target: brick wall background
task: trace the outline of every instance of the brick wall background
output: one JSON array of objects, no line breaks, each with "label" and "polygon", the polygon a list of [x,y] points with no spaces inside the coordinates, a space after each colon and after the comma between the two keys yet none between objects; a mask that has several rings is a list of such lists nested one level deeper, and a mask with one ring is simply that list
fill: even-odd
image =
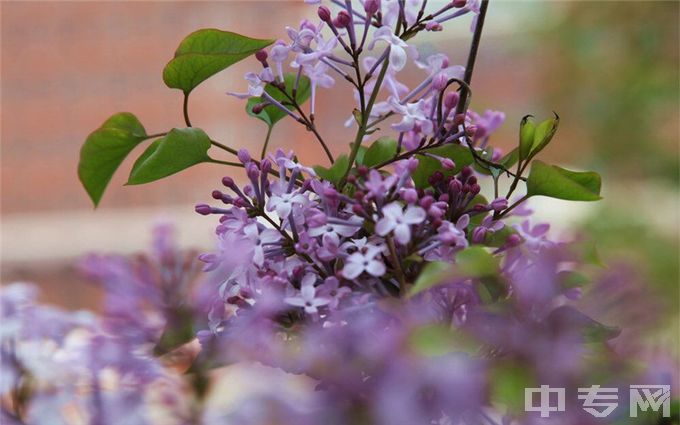
[{"label": "brick wall background", "polygon": [[[80,306],[93,292],[74,290],[84,287],[70,265],[76,257],[90,250],[130,252],[144,248],[149,226],[159,217],[179,222],[182,244],[209,248],[213,220],[193,215],[193,204],[210,199],[210,193],[224,175],[233,171],[216,165],[202,165],[151,185],[122,187],[135,156],[127,160],[112,181],[99,209],[95,212],[75,176],[79,149],[87,134],[118,110],[135,112],[150,133],[182,125],[180,91],[165,88],[160,72],[184,36],[199,28],[213,27],[261,37],[285,37],[284,25],[294,25],[303,17],[316,12],[301,1],[135,2],[1,2],[2,212],[2,281],[35,280],[45,285],[50,297],[70,307]],[[559,103],[544,107],[541,78],[556,53],[537,43],[550,28],[545,22],[565,5],[560,2],[496,2],[490,15],[475,74],[473,107],[481,111],[487,107],[507,111],[507,122],[497,139],[506,147],[515,142],[516,124],[525,113],[563,109]],[[263,124],[244,115],[244,103],[224,94],[227,90],[239,91],[246,87],[241,75],[256,63],[247,60],[208,80],[192,94],[190,107],[193,124],[204,129],[214,138],[233,147],[251,147],[258,152],[266,130]],[[334,152],[344,151],[352,136],[342,125],[351,103],[351,92],[335,90],[330,96],[322,93],[317,115],[320,130],[329,138]],[[324,156],[312,137],[289,120],[278,125],[270,145],[294,148],[304,163],[324,163]],[[560,142],[547,152],[548,157],[565,164],[588,155],[589,140],[583,138],[579,123],[564,117]],[[426,51],[437,49],[450,55],[453,63],[464,63],[469,35],[468,19],[456,29],[426,37],[420,48]],[[416,83],[418,70],[407,74],[406,79]]]}]

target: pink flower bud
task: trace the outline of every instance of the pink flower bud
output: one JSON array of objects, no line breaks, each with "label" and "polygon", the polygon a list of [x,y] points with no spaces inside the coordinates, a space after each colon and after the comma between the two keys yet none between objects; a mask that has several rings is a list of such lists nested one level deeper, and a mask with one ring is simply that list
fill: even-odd
[{"label": "pink flower bud", "polygon": [[238,150],[237,156],[239,160],[240,161],[245,164],[251,161],[251,157],[248,151],[247,150],[242,148]]},{"label": "pink flower bud", "polygon": [[431,196],[426,196],[420,200],[419,205],[426,210],[430,208],[434,202],[434,198]]},{"label": "pink flower bud", "polygon": [[449,158],[441,158],[440,161],[441,165],[446,169],[450,170],[455,168],[455,164],[454,161]]},{"label": "pink flower bud", "polygon": [[317,213],[307,218],[307,224],[311,227],[319,227],[325,225],[327,222],[327,217],[325,214],[321,213]]},{"label": "pink flower bud", "polygon": [[195,211],[199,214],[204,215],[208,215],[212,213],[212,207],[206,204],[197,204],[195,207]]},{"label": "pink flower bud", "polygon": [[460,96],[457,92],[453,91],[455,92],[450,92],[445,95],[444,99],[444,103],[445,107],[449,109],[453,109],[458,103],[460,98]]},{"label": "pink flower bud", "polygon": [[509,235],[506,240],[506,245],[509,247],[513,247],[517,246],[522,242],[522,238],[517,234],[512,233],[514,234]]},{"label": "pink flower bud", "polygon": [[268,159],[263,159],[260,164],[260,168],[263,173],[267,173],[271,170],[272,166],[271,161]]},{"label": "pink flower bud", "polygon": [[267,105],[266,101],[262,103],[259,103],[254,105],[252,109],[252,112],[255,114],[260,114],[262,111]]},{"label": "pink flower bud", "polygon": [[403,200],[409,204],[411,204],[415,203],[418,199],[418,195],[416,190],[412,188],[410,188],[402,191],[400,195],[402,200]]},{"label": "pink flower bud", "polygon": [[457,8],[461,8],[465,6],[467,4],[467,0],[453,0],[452,3],[453,7]]},{"label": "pink flower bud", "polygon": [[480,227],[476,227],[473,231],[472,238],[472,242],[475,243],[483,243],[485,239],[487,231],[486,227],[478,226]]},{"label": "pink flower bud", "polygon": [[365,11],[368,15],[372,15],[376,13],[380,10],[381,6],[381,1],[379,0],[366,0],[364,3],[364,7]]},{"label": "pink flower bud", "polygon": [[264,50],[259,50],[255,55],[256,59],[261,62],[263,63],[266,62],[266,61],[268,57],[268,53]]},{"label": "pink flower bud", "polygon": [[234,179],[228,176],[226,176],[222,178],[222,182],[224,186],[231,188],[235,187]]},{"label": "pink flower bud", "polygon": [[352,20],[351,17],[346,11],[342,10],[342,12],[341,10],[333,21],[333,23],[336,27],[341,28],[346,28],[350,26]]},{"label": "pink flower bud", "polygon": [[427,23],[425,29],[428,31],[441,31],[443,30],[443,26],[438,22],[434,21],[431,21]]},{"label": "pink flower bud", "polygon": [[434,77],[432,81],[432,85],[433,89],[437,91],[441,91],[445,89],[447,85],[448,81],[448,80],[447,76],[443,73],[441,72],[434,76]]},{"label": "pink flower bud", "polygon": [[465,115],[463,114],[457,114],[454,118],[454,125],[459,126],[457,125],[462,125],[465,121]]},{"label": "pink flower bud", "polygon": [[500,211],[508,207],[508,203],[507,199],[500,197],[493,200],[490,205],[492,209],[496,211]]},{"label": "pink flower bud", "polygon": [[320,6],[317,12],[319,17],[323,22],[327,22],[327,23],[331,21],[331,13],[329,8],[325,6]]}]

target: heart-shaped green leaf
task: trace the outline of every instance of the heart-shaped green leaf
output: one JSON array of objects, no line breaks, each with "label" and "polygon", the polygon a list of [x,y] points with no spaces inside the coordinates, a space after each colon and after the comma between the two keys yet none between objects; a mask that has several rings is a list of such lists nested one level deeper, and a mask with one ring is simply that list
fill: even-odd
[{"label": "heart-shaped green leaf", "polygon": [[434,261],[425,264],[410,291],[410,297],[444,282],[453,275],[454,265],[447,262]]},{"label": "heart-shaped green leaf", "polygon": [[600,199],[601,178],[596,172],[574,172],[556,166],[552,166],[539,161],[534,161],[527,182],[527,194],[530,196],[537,196],[541,195],[560,199],[578,201],[595,201]]},{"label": "heart-shaped green leaf", "polygon": [[114,173],[129,153],[133,149],[141,142],[147,138],[145,129],[136,117],[130,113],[125,112],[112,115],[101,127],[90,134],[81,149],[78,170],[79,179],[96,207],[100,201],[103,194]]},{"label": "heart-shaped green leaf", "polygon": [[[267,106],[258,114],[253,113],[253,106],[264,102],[263,97],[254,97],[249,99],[246,105],[246,110],[249,115],[257,118],[266,123],[271,128],[279,121],[289,115],[275,106],[271,105]],[[301,75],[295,98],[298,105],[301,105],[308,100],[311,94],[311,87],[309,78]],[[279,88],[275,87],[271,84],[267,84],[265,91],[275,99],[285,106],[292,110],[293,108],[289,99]],[[294,98],[292,92],[295,85],[297,74],[287,74],[284,76],[285,86],[285,91],[290,98]]]},{"label": "heart-shaped green leaf", "polygon": [[388,137],[382,137],[375,141],[365,152],[362,162],[366,167],[373,167],[393,158],[397,152],[397,141]]},{"label": "heart-shaped green leaf", "polygon": [[215,29],[202,29],[188,35],[180,44],[175,53],[175,57],[165,66],[163,73],[163,80],[168,87],[182,90],[186,94],[190,93],[197,86],[208,78],[273,43],[275,40],[261,39],[255,39],[234,33]]},{"label": "heart-shaped green leaf", "polygon": [[167,135],[151,144],[136,161],[129,176],[128,185],[132,185],[148,183],[176,173],[199,163],[212,161],[207,152],[211,145],[209,137],[203,130],[196,128],[188,128],[180,129],[174,128]]},{"label": "heart-shaped green leaf", "polygon": [[473,157],[467,148],[456,144],[448,144],[446,145],[426,150],[426,152],[439,156],[453,160],[455,164],[454,169],[444,169],[439,160],[425,155],[416,155],[419,161],[419,164],[412,177],[417,188],[425,188],[430,186],[428,179],[434,172],[438,171],[442,172],[445,176],[456,174],[465,166],[470,165],[473,161]]},{"label": "heart-shaped green leaf", "polygon": [[342,155],[336,159],[334,163],[330,168],[326,168],[321,166],[315,166],[314,169],[318,176],[325,180],[330,182],[337,186],[338,183],[342,178],[349,164],[349,160],[347,155]]}]

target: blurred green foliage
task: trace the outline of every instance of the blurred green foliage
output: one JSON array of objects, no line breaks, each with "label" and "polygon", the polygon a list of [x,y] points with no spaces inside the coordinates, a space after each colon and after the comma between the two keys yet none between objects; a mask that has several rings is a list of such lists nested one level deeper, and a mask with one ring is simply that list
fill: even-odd
[{"label": "blurred green foliage", "polygon": [[561,10],[554,15],[557,20],[555,27],[545,33],[541,42],[552,52],[548,65],[549,70],[542,75],[546,105],[549,109],[556,99],[561,102],[560,114],[581,125],[582,135],[588,139],[587,146],[593,150],[598,168],[613,177],[648,177],[666,179],[678,185],[678,96],[680,86],[678,36],[678,17],[680,2],[664,2],[634,1],[630,2],[568,2],[561,4]]}]

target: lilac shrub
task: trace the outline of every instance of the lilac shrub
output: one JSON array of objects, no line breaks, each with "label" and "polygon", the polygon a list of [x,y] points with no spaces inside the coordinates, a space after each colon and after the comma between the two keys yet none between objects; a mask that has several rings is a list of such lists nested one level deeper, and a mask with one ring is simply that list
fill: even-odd
[{"label": "lilac shrub", "polygon": [[[520,122],[517,146],[506,154],[491,144],[495,131],[506,121],[503,112],[470,110],[473,71],[489,1],[459,0],[430,4],[426,1],[366,0],[315,2],[318,18],[286,28],[287,38],[275,40],[256,39],[214,29],[199,30],[184,39],[162,74],[167,86],[183,91],[185,127],[150,135],[132,113],[115,114],[88,137],[81,151],[79,177],[96,206],[116,168],[133,148],[146,140],[155,139],[134,164],[127,184],[149,183],[200,163],[214,163],[242,169],[244,185],[231,176],[222,178],[223,188],[212,192],[213,201],[195,206],[198,214],[216,217],[216,250],[196,256],[173,249],[167,228],[158,228],[152,254],[133,259],[114,256],[90,256],[81,263],[83,271],[101,285],[106,295],[101,316],[83,316],[36,305],[30,288],[12,285],[3,291],[3,341],[3,419],[20,423],[71,423],[64,403],[87,423],[384,424],[536,424],[548,421],[537,412],[525,411],[524,389],[548,385],[567,389],[566,408],[548,420],[556,424],[627,423],[627,410],[621,406],[604,421],[582,409],[576,390],[595,384],[615,388],[623,395],[637,378],[668,385],[669,368],[641,368],[636,363],[650,359],[631,344],[614,345],[621,330],[593,319],[611,313],[590,296],[623,289],[619,305],[649,306],[628,276],[596,271],[586,243],[552,240],[547,223],[536,223],[525,201],[542,195],[575,202],[600,200],[600,176],[593,172],[574,172],[535,159],[553,139],[559,124],[559,116],[537,123],[528,115]],[[260,148],[236,149],[219,142],[191,124],[188,102],[192,89],[211,76],[248,57],[254,57],[253,69],[245,75],[248,87],[228,94],[244,101],[246,113],[267,125],[267,136]],[[317,126],[317,100],[326,89],[342,84],[352,93],[356,108],[341,117],[354,136],[349,152],[335,156]],[[454,65],[444,53],[424,55],[413,41],[420,33],[441,31],[471,14],[472,40],[465,65]],[[283,118],[297,121],[323,149],[329,165],[302,164],[293,151],[267,149],[273,128]],[[215,404],[224,371],[255,363],[264,365],[270,385],[243,395],[243,403]],[[411,88],[399,79],[407,66],[421,69],[422,79]],[[207,154],[212,147],[232,157],[220,160]],[[84,395],[76,394],[75,383],[83,381]],[[65,375],[42,374],[56,368]],[[199,263],[205,273],[196,277]]]}]

